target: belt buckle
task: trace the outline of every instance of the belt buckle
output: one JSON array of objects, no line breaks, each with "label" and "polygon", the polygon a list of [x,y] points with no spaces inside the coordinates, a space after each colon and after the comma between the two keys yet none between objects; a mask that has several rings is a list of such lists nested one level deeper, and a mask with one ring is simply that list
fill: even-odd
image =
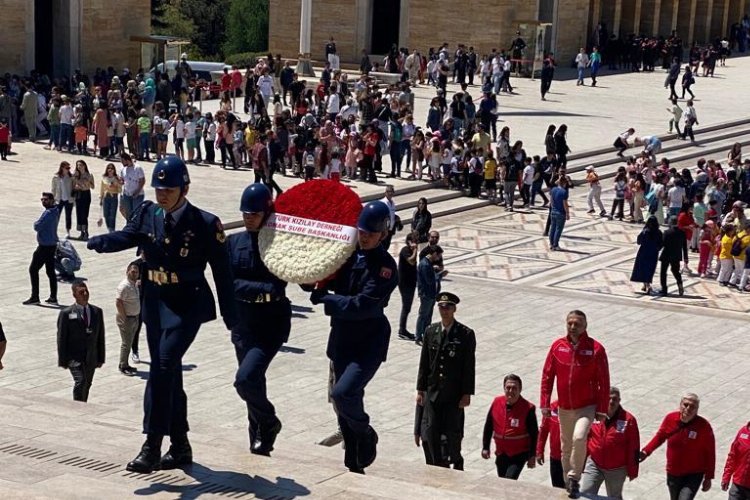
[{"label": "belt buckle", "polygon": [[[165,285],[170,283],[169,278],[169,273],[162,271],[153,270],[149,270],[149,279],[153,282],[160,286]],[[176,276],[174,278],[176,281]]]}]

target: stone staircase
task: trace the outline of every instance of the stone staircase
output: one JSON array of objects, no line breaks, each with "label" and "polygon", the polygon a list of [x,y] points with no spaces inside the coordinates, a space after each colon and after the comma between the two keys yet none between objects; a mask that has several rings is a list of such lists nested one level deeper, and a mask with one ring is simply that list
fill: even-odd
[{"label": "stone staircase", "polygon": [[419,465],[392,456],[386,447],[380,446],[378,459],[365,476],[348,473],[343,466],[343,453],[340,447],[327,448],[280,438],[272,458],[254,456],[245,449],[244,442],[228,440],[217,427],[215,436],[195,431],[190,435],[197,463],[182,470],[160,471],[147,475],[128,473],[124,467],[144,438],[136,430],[138,423],[121,419],[115,407],[96,403],[82,404],[59,398],[4,388],[0,398],[0,423],[4,431],[0,436],[0,489],[3,499],[118,499],[146,496],[150,498],[215,498],[283,500],[307,496],[313,498],[369,499],[436,498],[475,499],[484,498],[526,500],[565,498],[564,492],[539,485],[504,480],[475,471],[462,472]]}]

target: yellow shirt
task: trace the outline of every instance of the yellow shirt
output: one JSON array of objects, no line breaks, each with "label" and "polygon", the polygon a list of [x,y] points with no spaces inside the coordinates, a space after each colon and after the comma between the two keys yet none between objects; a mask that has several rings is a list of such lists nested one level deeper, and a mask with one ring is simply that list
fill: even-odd
[{"label": "yellow shirt", "polygon": [[251,127],[247,127],[245,131],[245,141],[248,147],[252,147],[255,143],[256,132],[255,130],[250,128]]},{"label": "yellow shirt", "polygon": [[721,238],[720,247],[720,252],[719,259],[733,259],[733,256],[731,254],[731,250],[734,240],[734,236],[725,235]]},{"label": "yellow shirt", "polygon": [[739,232],[736,237],[741,240],[741,252],[739,256],[732,256],[733,258],[741,261],[745,261],[745,250],[750,244],[750,233],[746,230]]},{"label": "yellow shirt", "polygon": [[496,159],[492,158],[485,161],[484,168],[484,180],[490,180],[495,179],[496,175],[497,165]]}]

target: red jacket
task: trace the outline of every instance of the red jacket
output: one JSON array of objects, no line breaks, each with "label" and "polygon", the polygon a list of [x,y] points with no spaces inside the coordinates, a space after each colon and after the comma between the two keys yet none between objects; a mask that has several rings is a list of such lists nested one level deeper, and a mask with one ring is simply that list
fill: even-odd
[{"label": "red jacket", "polygon": [[550,406],[551,413],[551,417],[543,417],[539,430],[540,432],[537,444],[536,451],[537,456],[543,456],[547,438],[549,435],[550,449],[549,459],[561,460],[561,449],[560,426],[558,414],[558,403],[555,399]]},{"label": "red jacket", "polygon": [[596,412],[606,414],[609,401],[610,380],[607,356],[603,346],[591,338],[584,331],[575,347],[568,336],[560,338],[552,344],[545,362],[542,375],[540,409],[549,409],[553,385],[557,377],[557,388],[559,407],[563,409],[575,409],[596,405]]},{"label": "red jacket", "polygon": [[604,422],[593,421],[590,429],[587,446],[588,453],[599,469],[609,470],[623,467],[627,468],[627,476],[632,480],[636,478],[639,470],[638,455],[640,448],[639,430],[637,422],[634,416],[620,407],[615,415]]},{"label": "red jacket", "polygon": [[746,488],[750,488],[750,422],[739,430],[731,446],[726,462],[722,478],[722,484],[730,484],[731,481],[738,485]]},{"label": "red jacket", "polygon": [[680,411],[667,414],[654,437],[642,450],[649,456],[666,440],[667,444],[667,452],[666,473],[680,477],[688,474],[703,473],[706,479],[713,479],[715,472],[715,440],[712,428],[708,421],[698,415],[685,425],[680,420]]}]

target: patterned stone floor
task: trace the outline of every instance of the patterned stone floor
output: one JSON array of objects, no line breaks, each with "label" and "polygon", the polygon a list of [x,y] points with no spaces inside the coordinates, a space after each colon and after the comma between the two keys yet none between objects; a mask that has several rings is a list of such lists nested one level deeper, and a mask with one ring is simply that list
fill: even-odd
[{"label": "patterned stone floor", "polygon": [[[445,249],[445,264],[451,275],[483,280],[508,282],[555,289],[562,293],[577,293],[603,295],[656,307],[666,304],[677,307],[702,308],[707,312],[733,314],[750,312],[750,294],[742,295],[734,289],[721,287],[712,279],[702,279],[692,274],[683,274],[686,295],[678,297],[673,277],[669,275],[667,284],[673,294],[665,297],[655,295],[647,296],[641,292],[641,284],[629,281],[637,249],[636,238],[642,226],[625,222],[613,221],[586,214],[585,189],[579,189],[571,198],[571,220],[566,224],[561,241],[562,251],[550,252],[548,240],[543,234],[547,212],[541,208],[527,209],[516,208],[514,212],[507,212],[504,208],[493,206],[437,220],[435,226],[441,233],[440,245]],[[697,255],[691,254],[691,269],[697,267]],[[659,290],[659,269],[654,279],[654,289]],[[605,191],[605,207],[609,200]]]}]

